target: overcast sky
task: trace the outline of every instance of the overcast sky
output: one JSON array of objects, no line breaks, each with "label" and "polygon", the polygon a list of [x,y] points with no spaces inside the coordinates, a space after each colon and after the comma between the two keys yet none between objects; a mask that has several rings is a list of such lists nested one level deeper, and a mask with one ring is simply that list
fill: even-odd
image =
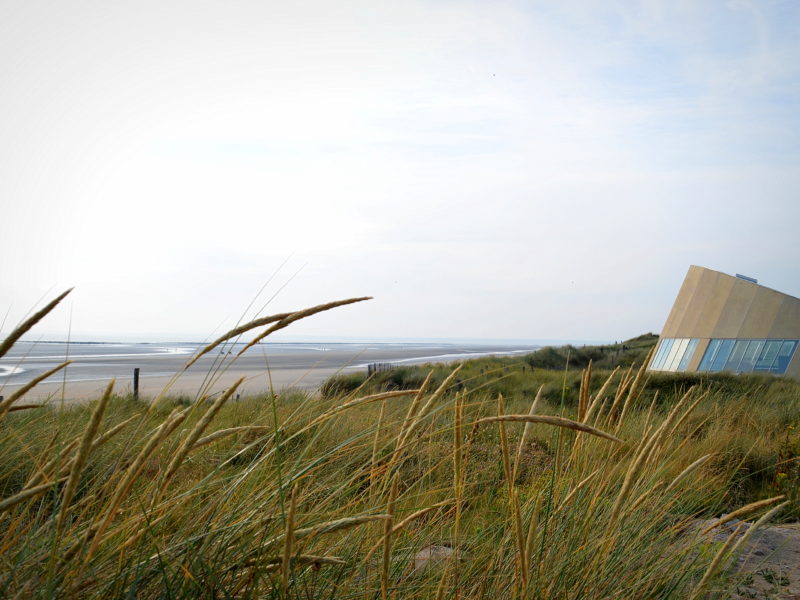
[{"label": "overcast sky", "polygon": [[374,295],[374,300],[314,318],[291,329],[295,335],[426,338],[619,339],[661,329],[689,264],[751,275],[769,287],[800,296],[800,2],[786,1],[469,2],[448,0],[379,2],[226,1],[46,2],[0,2],[0,322],[6,313],[5,332],[40,300],[76,285],[68,302],[39,326],[39,334],[94,338],[202,338],[236,323],[264,283],[269,283],[247,316],[268,303],[265,314],[357,295]]}]

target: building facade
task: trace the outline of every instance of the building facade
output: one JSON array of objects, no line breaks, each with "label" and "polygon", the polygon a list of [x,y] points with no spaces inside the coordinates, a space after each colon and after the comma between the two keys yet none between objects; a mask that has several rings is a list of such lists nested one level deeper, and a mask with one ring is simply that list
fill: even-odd
[{"label": "building facade", "polygon": [[756,280],[739,275],[733,276],[701,267],[691,265],[662,331],[658,345],[649,365],[650,371],[699,372],[770,373],[800,379],[800,352],[796,352],[800,339],[800,299],[757,284]]}]

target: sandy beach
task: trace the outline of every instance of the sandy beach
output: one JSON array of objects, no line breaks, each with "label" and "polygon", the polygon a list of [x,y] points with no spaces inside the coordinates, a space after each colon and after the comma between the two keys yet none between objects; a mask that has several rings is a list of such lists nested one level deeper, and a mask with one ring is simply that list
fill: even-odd
[{"label": "sandy beach", "polygon": [[27,401],[73,401],[97,397],[111,379],[115,377],[117,393],[130,393],[133,388],[133,368],[140,368],[139,391],[142,398],[152,398],[162,394],[192,396],[221,392],[241,377],[245,378],[239,393],[249,395],[292,388],[314,391],[333,374],[365,371],[370,363],[390,363],[398,366],[431,362],[453,362],[489,354],[517,354],[531,351],[535,347],[469,344],[276,344],[255,348],[237,359],[235,347],[221,351],[216,350],[201,359],[188,370],[184,370],[187,361],[197,350],[197,346],[177,345],[118,344],[74,345],[67,348],[39,343],[28,348],[21,346],[16,349],[17,355],[4,357],[0,364],[8,374],[0,379],[0,396],[10,394],[39,374],[59,364],[66,356],[75,362],[25,395]]}]

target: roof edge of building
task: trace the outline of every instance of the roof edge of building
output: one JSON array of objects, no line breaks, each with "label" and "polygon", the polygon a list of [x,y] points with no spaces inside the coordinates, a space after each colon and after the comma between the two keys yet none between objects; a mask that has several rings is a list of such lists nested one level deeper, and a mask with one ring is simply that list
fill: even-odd
[{"label": "roof edge of building", "polygon": [[800,297],[794,296],[785,292],[749,280],[714,269],[713,269],[699,265],[691,264],[689,269],[695,268],[710,272],[730,278],[734,280],[759,287],[792,299],[800,302]]}]

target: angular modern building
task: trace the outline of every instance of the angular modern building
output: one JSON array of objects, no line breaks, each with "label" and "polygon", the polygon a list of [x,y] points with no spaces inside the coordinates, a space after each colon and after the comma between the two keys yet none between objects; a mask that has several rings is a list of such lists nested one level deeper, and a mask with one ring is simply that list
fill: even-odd
[{"label": "angular modern building", "polygon": [[800,353],[796,352],[800,336],[800,299],[757,284],[756,280],[741,275],[733,276],[701,267],[691,265],[662,331],[658,345],[649,366],[650,371],[695,372],[771,373],[800,379]]}]

